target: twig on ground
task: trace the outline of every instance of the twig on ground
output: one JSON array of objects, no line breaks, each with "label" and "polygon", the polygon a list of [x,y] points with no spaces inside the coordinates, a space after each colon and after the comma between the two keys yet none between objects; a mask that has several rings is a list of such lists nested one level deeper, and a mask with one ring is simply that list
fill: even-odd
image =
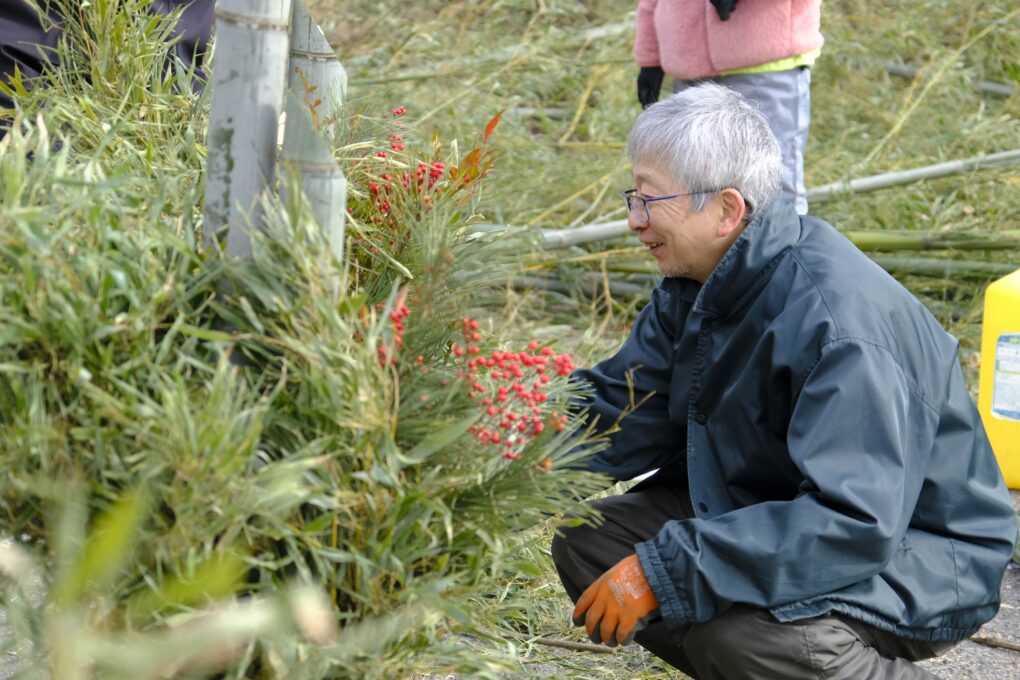
[{"label": "twig on ground", "polygon": [[994,636],[986,635],[976,635],[969,638],[972,641],[986,646],[1005,649],[1011,651],[1020,653],[1020,644]]},{"label": "twig on ground", "polygon": [[530,640],[530,642],[547,646],[558,647],[575,651],[582,651],[606,654],[613,654],[615,649],[607,647],[584,643],[580,643],[544,637],[539,637]]}]

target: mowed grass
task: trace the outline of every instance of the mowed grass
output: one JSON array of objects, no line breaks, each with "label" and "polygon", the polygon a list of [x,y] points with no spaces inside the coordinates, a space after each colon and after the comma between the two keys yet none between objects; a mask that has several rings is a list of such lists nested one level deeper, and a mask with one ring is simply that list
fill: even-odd
[{"label": "mowed grass", "polygon": [[[371,113],[404,104],[419,124],[413,133],[427,140],[437,131],[468,149],[494,114],[505,111],[492,141],[499,155],[478,206],[486,222],[543,228],[562,228],[625,217],[617,191],[631,186],[623,143],[638,110],[632,56],[633,4],[601,0],[497,0],[490,2],[318,1],[311,7],[348,70],[351,107]],[[970,84],[977,79],[1020,87],[1020,19],[1015,3],[942,0],[884,4],[855,0],[836,0],[823,3],[824,50],[813,71],[811,136],[806,155],[807,186],[1020,148],[1020,98],[982,94]],[[497,654],[518,659],[511,675],[573,678],[612,677],[683,677],[634,647],[611,655],[573,652],[527,642],[539,636],[584,640],[568,623],[569,605],[547,556],[549,530],[541,531],[529,550],[537,571],[506,579],[504,589],[478,604],[477,615],[508,642]],[[1003,231],[1020,228],[1020,166],[964,174],[815,204],[810,212],[845,230]],[[640,299],[521,292],[501,320],[574,346],[581,362],[593,360],[617,346]],[[984,280],[904,274],[897,275],[961,341],[961,358],[972,389],[976,393]],[[590,270],[613,280],[611,259],[598,254],[623,242],[562,251],[557,275],[570,284]],[[924,256],[1018,262],[1014,251],[938,252]],[[918,67],[914,80],[888,75],[884,66],[892,61]]]}]

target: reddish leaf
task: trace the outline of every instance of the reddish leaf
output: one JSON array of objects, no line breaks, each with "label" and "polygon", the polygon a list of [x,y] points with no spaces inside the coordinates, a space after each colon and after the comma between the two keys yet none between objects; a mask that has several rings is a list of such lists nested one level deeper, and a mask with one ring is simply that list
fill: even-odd
[{"label": "reddish leaf", "polygon": [[499,122],[502,115],[504,111],[501,110],[489,121],[485,128],[484,141],[487,142],[495,128]]}]

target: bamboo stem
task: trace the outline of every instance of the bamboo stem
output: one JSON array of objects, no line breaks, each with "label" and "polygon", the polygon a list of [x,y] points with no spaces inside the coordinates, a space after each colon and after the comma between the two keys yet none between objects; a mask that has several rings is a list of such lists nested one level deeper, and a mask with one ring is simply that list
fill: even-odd
[{"label": "bamboo stem", "polygon": [[212,78],[212,99],[207,137],[208,159],[206,177],[203,232],[205,245],[217,244],[225,231],[227,255],[242,256],[251,253],[249,229],[261,222],[260,197],[273,184],[279,121],[283,103],[288,43],[288,22],[291,11],[291,0],[220,0],[216,7],[216,52]]},{"label": "bamboo stem", "polygon": [[807,190],[807,200],[811,203],[829,201],[849,193],[863,193],[924,180],[940,178],[976,170],[1001,167],[1020,162],[1020,149],[941,163],[908,170],[880,174],[863,178],[835,182]]},{"label": "bamboo stem", "polygon": [[[1016,90],[1015,86],[995,82],[980,80],[968,79],[969,84],[975,89],[981,92],[1005,97],[1009,97],[1015,94]],[[891,75],[914,79],[920,71],[915,67],[904,64],[892,63],[885,64],[885,71]]]},{"label": "bamboo stem", "polygon": [[[344,226],[347,182],[328,142],[333,139],[341,114],[347,79],[345,71],[320,29],[299,0],[293,7],[289,70],[289,89],[286,129],[281,155],[284,163],[299,172],[301,188],[309,202],[316,219],[326,234],[332,255],[339,263],[343,257]],[[339,293],[338,280],[334,286],[334,292]]]},{"label": "bamboo stem", "polygon": [[930,276],[961,277],[979,279],[986,279],[1011,273],[1017,269],[1017,264],[976,261],[970,260],[941,260],[932,258],[879,256],[871,256],[872,260],[891,273],[905,273]]},{"label": "bamboo stem", "polygon": [[[927,250],[953,248],[963,250],[992,250],[1016,248],[1020,239],[1020,230],[1007,230],[1000,232],[961,233],[955,234],[924,231],[914,232],[886,232],[863,230],[842,232],[862,250]],[[617,239],[629,234],[628,220],[615,220],[568,229],[542,229],[541,234],[544,249],[551,250],[605,240]],[[590,190],[590,185],[584,190]]]}]

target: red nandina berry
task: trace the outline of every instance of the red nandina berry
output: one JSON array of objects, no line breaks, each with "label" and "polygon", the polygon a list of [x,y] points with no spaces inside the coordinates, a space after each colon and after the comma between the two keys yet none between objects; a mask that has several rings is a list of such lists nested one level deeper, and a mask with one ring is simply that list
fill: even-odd
[{"label": "red nandina berry", "polygon": [[539,346],[538,342],[534,340],[533,340],[528,343],[528,348],[533,351],[537,350]]},{"label": "red nandina berry", "polygon": [[383,159],[388,157],[388,154],[384,151],[378,151],[373,154],[374,157],[381,158]]},{"label": "red nandina berry", "polygon": [[392,110],[392,115],[396,117],[406,115],[407,111],[405,106],[400,106]]}]

